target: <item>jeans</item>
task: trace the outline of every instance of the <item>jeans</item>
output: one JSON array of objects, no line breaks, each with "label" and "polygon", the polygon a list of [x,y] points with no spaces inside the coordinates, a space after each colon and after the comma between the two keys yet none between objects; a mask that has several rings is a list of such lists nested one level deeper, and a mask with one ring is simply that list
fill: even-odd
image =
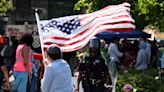
[{"label": "jeans", "polygon": [[27,85],[28,79],[28,73],[26,72],[15,72],[13,73],[15,80],[13,82],[12,88],[12,92],[26,92]]},{"label": "jeans", "polygon": [[36,92],[37,80],[37,76],[36,78],[33,74],[31,84],[31,92]]}]

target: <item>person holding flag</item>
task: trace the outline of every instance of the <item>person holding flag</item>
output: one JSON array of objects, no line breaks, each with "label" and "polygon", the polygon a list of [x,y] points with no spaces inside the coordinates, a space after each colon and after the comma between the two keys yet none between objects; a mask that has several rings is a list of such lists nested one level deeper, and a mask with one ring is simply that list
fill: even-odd
[{"label": "person holding flag", "polygon": [[78,50],[82,48],[88,43],[90,39],[96,35],[97,33],[104,32],[130,32],[135,28],[134,21],[130,14],[130,7],[129,9],[130,4],[126,3],[122,3],[124,4],[114,5],[110,5],[104,8],[89,14],[75,15],[71,16],[67,16],[63,17],[55,18],[48,20],[40,20],[38,15],[37,12],[35,13],[36,17],[38,30],[41,43],[42,49],[44,49],[48,48],[51,44],[55,44],[59,46],[62,52],[69,52]]},{"label": "person holding flag", "polygon": [[59,47],[55,45],[51,45],[47,50],[46,53],[47,51],[46,57],[49,63],[45,68],[45,70],[43,78],[41,81],[41,88],[42,92],[73,92],[72,77],[71,71],[70,67],[66,61],[62,59],[62,53]]},{"label": "person holding flag", "polygon": [[[87,44],[93,36],[94,37],[97,33],[104,32],[131,32],[134,28],[135,30],[134,19],[131,17],[130,12],[130,4],[128,3],[121,3],[123,4],[114,5],[110,5],[104,8],[89,14],[76,15],[50,19],[51,20],[40,20],[38,15],[37,12],[35,13],[37,24],[39,34],[41,45],[43,55],[43,59],[45,57],[44,52],[44,50],[48,48],[52,45],[54,44],[60,47],[61,52],[69,52],[78,50],[82,48],[87,45]],[[101,92],[103,91],[98,91]]]}]

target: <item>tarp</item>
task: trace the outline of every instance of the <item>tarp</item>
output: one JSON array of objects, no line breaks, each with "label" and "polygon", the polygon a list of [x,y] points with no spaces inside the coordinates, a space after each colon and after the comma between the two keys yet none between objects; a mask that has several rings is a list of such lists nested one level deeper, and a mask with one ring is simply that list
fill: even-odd
[{"label": "tarp", "polygon": [[141,30],[137,29],[135,29],[131,32],[102,32],[97,34],[96,36],[103,39],[106,39],[114,37],[125,38],[139,38],[140,35],[145,36],[143,37],[150,38],[151,36],[151,34],[146,33]]}]

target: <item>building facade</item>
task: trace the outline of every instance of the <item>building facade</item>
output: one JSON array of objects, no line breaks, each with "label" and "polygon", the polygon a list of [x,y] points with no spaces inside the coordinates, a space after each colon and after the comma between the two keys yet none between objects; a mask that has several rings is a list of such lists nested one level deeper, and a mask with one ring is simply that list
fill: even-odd
[{"label": "building facade", "polygon": [[34,15],[35,9],[38,9],[38,14],[39,12],[40,19],[48,19],[58,17],[70,15],[76,14],[78,13],[74,11],[74,5],[76,0],[15,0],[14,2],[15,10],[8,14],[9,19],[8,23],[11,24],[24,24],[25,21],[29,22],[31,24],[35,24],[35,13]]}]

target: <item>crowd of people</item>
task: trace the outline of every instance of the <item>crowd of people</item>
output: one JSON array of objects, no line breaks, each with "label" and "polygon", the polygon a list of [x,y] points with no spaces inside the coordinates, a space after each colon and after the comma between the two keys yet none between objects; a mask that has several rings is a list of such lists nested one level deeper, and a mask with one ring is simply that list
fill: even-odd
[{"label": "crowd of people", "polygon": [[[0,44],[0,65],[1,69],[0,74],[0,84],[1,86],[3,82],[5,81],[5,90],[9,90],[10,89],[9,76],[11,75],[10,70],[11,72],[15,59],[15,54],[16,48],[18,44],[18,41],[14,38],[16,37],[12,36],[11,39],[8,37],[4,37],[3,41],[4,42]],[[3,80],[4,78],[5,80]],[[1,87],[0,88],[1,90]]]},{"label": "crowd of people", "polygon": [[[142,36],[137,40],[129,41],[125,38],[121,38],[115,37],[112,38],[110,43],[106,44],[103,40],[96,37],[91,38],[88,45],[88,52],[80,56],[81,51],[79,51],[79,57],[77,58],[70,57],[73,56],[77,57],[76,52],[69,53],[68,55],[65,53],[63,54],[58,46],[52,45],[46,50],[45,59],[41,58],[42,59],[35,58],[34,53],[41,53],[34,49],[32,45],[33,41],[33,38],[31,34],[24,34],[19,41],[14,38],[16,37],[7,38],[9,37],[4,37],[4,43],[0,45],[0,64],[1,70],[0,77],[0,89],[4,85],[4,90],[14,92],[74,92],[80,92],[80,83],[81,81],[84,92],[116,92],[117,75],[120,68],[123,68],[126,73],[129,68],[134,68],[137,70],[142,70],[150,68],[158,68],[157,60],[158,46],[156,42],[151,42],[147,39]],[[74,71],[79,72],[77,80],[77,84],[74,88],[75,90],[73,91],[72,78],[74,75]],[[10,84],[9,77],[13,76],[14,80]],[[73,63],[75,58],[77,62]]]},{"label": "crowd of people", "polygon": [[[4,71],[0,73],[1,77],[0,79],[1,79],[0,83],[5,85],[0,85],[0,88],[4,89],[3,90],[15,92],[35,92],[35,88],[37,83],[39,68],[41,64],[40,64],[41,62],[40,61],[33,58],[33,53],[35,52],[35,48],[34,50],[32,45],[33,41],[33,38],[31,34],[24,34],[20,39],[19,41],[14,38],[16,37],[12,36],[11,38],[7,37],[4,37],[3,42],[0,46],[1,46],[0,54],[1,66],[1,71]],[[13,80],[12,83],[8,83],[10,82],[9,77]]]},{"label": "crowd of people", "polygon": [[[110,43],[108,44],[104,44],[104,41],[101,42],[101,46],[98,48],[97,55],[94,56],[96,57],[92,57],[92,53],[96,54],[96,49],[92,50],[92,45],[89,44],[89,59],[88,56],[84,55],[84,57],[80,57],[83,59],[79,59],[82,61],[78,64],[78,71],[79,73],[78,82],[77,86],[78,85],[77,89],[79,89],[79,83],[80,79],[82,81],[82,85],[84,89],[84,92],[105,92],[107,91],[103,91],[102,91],[100,87],[102,86],[104,87],[104,90],[107,89],[102,85],[100,86],[99,83],[94,83],[91,81],[100,80],[99,77],[97,80],[97,76],[101,77],[101,72],[100,74],[99,71],[99,70],[103,70],[102,67],[104,68],[107,67],[107,69],[103,71],[108,71],[108,75],[106,72],[106,74],[111,77],[109,79],[111,80],[110,83],[107,82],[109,88],[108,89],[109,92],[116,92],[116,84],[118,76],[118,71],[122,68],[126,74],[127,73],[128,73],[129,68],[132,68],[138,70],[143,70],[151,68],[153,68],[157,69],[158,65],[158,47],[159,49],[160,45],[158,45],[156,41],[150,41],[143,36],[140,36],[139,39],[135,40],[127,40],[127,38],[122,38],[114,37],[112,38]],[[96,65],[95,64],[99,58],[99,56],[105,60],[101,61],[103,60],[99,61],[102,63],[103,61],[105,65],[99,67]],[[105,82],[102,84],[107,84]],[[100,75],[97,75],[98,72]],[[112,89],[112,90],[110,89],[111,87]]]}]

